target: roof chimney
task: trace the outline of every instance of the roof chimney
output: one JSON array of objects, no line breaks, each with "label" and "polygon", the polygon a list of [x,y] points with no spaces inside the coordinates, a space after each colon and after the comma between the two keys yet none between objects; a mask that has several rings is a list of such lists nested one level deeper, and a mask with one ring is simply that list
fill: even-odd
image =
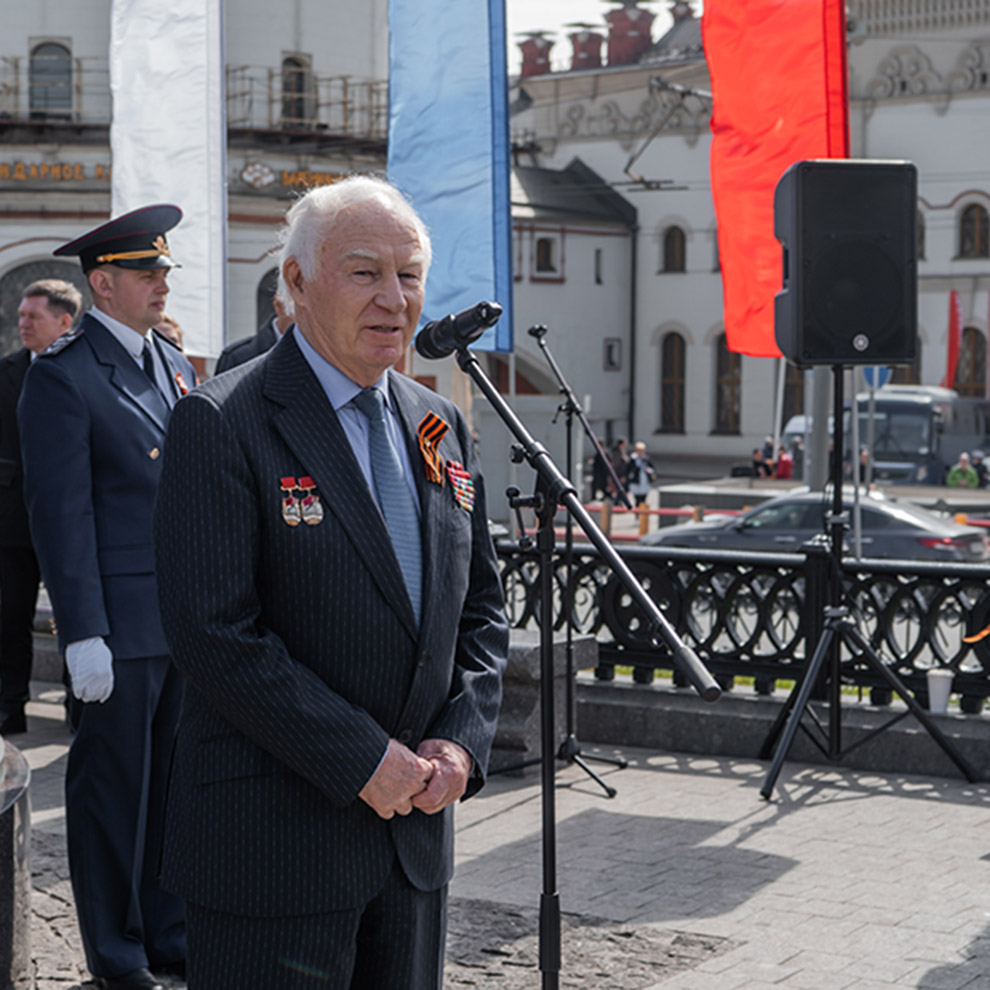
[{"label": "roof chimney", "polygon": [[522,33],[525,40],[518,43],[522,53],[522,64],[519,78],[526,78],[550,72],[550,51],[554,43],[546,37],[545,32],[534,31]]},{"label": "roof chimney", "polygon": [[595,29],[594,25],[583,23],[574,23],[566,26],[575,29],[569,36],[573,47],[571,70],[595,69],[602,67],[601,51],[604,35]]},{"label": "roof chimney", "polygon": [[639,7],[636,0],[619,0],[622,6],[607,13],[604,17],[609,24],[608,49],[608,65],[613,66],[634,64],[652,43],[651,28],[655,15]]}]

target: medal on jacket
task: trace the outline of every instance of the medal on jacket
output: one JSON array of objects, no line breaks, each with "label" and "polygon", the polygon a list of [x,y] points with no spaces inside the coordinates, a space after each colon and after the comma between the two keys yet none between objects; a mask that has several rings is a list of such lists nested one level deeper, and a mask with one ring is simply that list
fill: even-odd
[{"label": "medal on jacket", "polygon": [[300,500],[302,521],[311,526],[319,524],[324,519],[324,511],[319,496],[313,493],[316,486],[314,480],[308,476],[298,478],[298,487],[304,491],[304,495]]},{"label": "medal on jacket", "polygon": [[473,512],[474,502],[474,487],[472,477],[462,464],[456,461],[447,461],[446,472],[451,482],[451,486],[455,500],[459,506],[469,512]]},{"label": "medal on jacket", "polygon": [[299,500],[292,494],[297,486],[296,477],[283,477],[280,481],[280,488],[286,494],[281,500],[281,511],[283,519],[290,527],[298,526],[302,519],[302,511]]},{"label": "medal on jacket", "polygon": [[425,470],[427,480],[443,487],[445,483],[444,466],[444,459],[438,450],[438,446],[449,429],[449,425],[431,410],[421,421],[417,429],[417,433],[419,448],[424,460]]}]

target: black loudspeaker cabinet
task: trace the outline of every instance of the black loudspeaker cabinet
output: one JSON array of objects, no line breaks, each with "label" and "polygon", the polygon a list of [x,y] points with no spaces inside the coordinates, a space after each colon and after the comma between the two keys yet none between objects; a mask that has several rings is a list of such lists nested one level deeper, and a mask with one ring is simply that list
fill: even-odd
[{"label": "black loudspeaker cabinet", "polygon": [[917,354],[917,170],[911,162],[862,160],[809,160],[796,163],[786,170],[776,188],[774,202],[774,231],[783,246],[783,289],[775,297],[775,332],[777,344],[784,356],[797,365],[910,364]]}]

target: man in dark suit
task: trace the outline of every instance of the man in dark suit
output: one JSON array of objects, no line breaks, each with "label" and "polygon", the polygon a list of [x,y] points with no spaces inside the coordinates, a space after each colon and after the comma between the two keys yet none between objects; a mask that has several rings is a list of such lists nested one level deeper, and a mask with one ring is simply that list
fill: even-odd
[{"label": "man in dark suit", "polygon": [[165,633],[187,684],[167,808],[163,881],[187,900],[190,990],[322,988],[326,990],[438,990],[441,984],[447,884],[452,871],[452,804],[482,786],[496,723],[508,636],[497,564],[487,527],[484,492],[470,430],[454,405],[391,369],[407,349],[421,311],[430,251],[426,229],[406,201],[385,182],[359,177],[312,191],[290,209],[281,266],[295,307],[296,326],[262,359],[212,379],[176,406],[155,516],[156,557]]},{"label": "man in dark suit", "polygon": [[6,736],[26,731],[25,706],[28,699],[33,656],[33,623],[40,578],[39,566],[31,543],[27,513],[23,496],[23,474],[16,414],[17,404],[30,362],[60,336],[69,331],[82,306],[82,295],[72,284],[58,279],[42,279],[25,287],[18,310],[18,332],[24,348],[0,360],[0,734]]},{"label": "man in dark suit", "polygon": [[284,305],[278,294],[273,297],[274,314],[255,335],[229,343],[222,351],[217,361],[214,373],[220,374],[248,361],[270,350],[292,324],[293,318]]},{"label": "man in dark suit", "polygon": [[182,217],[177,206],[160,205],[131,212],[56,250],[56,255],[79,255],[95,302],[75,333],[63,336],[34,362],[27,375],[18,410],[31,532],[49,594],[75,697],[82,703],[66,770],[66,810],[70,872],[87,963],[102,985],[113,990],[152,990],[161,986],[150,970],[183,964],[185,956],[184,907],[180,899],[162,890],[157,878],[165,784],[181,698],[181,677],[171,664],[159,614],[153,562],[152,513],[171,405],[196,381],[193,368],[177,349],[150,331],[163,315],[171,258],[165,235]]}]

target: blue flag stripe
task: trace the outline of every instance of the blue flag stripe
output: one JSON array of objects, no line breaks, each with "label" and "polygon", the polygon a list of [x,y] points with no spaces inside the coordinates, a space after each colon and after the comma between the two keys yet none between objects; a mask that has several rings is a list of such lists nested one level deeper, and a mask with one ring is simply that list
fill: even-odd
[{"label": "blue flag stripe", "polygon": [[388,169],[389,179],[409,197],[430,228],[434,252],[422,319],[424,323],[489,299],[502,303],[503,318],[473,346],[485,350],[512,350],[512,292],[508,125],[504,0],[390,0],[389,143]]}]

